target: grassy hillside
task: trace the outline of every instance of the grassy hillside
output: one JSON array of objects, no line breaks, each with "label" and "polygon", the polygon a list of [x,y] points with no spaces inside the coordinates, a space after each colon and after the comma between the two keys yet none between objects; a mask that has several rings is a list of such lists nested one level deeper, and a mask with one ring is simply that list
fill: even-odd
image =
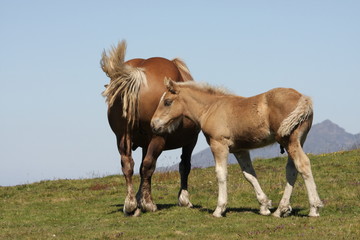
[{"label": "grassy hillside", "polygon": [[[360,235],[360,150],[354,150],[310,157],[315,178],[320,196],[325,204],[320,218],[307,218],[308,202],[303,180],[299,176],[292,199],[293,215],[286,218],[277,218],[258,215],[258,205],[252,187],[244,180],[238,165],[230,165],[228,181],[229,199],[227,216],[220,219],[211,216],[216,205],[217,197],[217,186],[214,168],[192,170],[189,181],[191,200],[195,207],[191,209],[176,206],[179,183],[178,172],[156,173],[153,179],[153,195],[159,209],[156,213],[146,213],[137,218],[124,216],[122,212],[125,188],[123,176],[116,176],[87,180],[66,180],[48,181],[12,187],[0,187],[0,239],[358,239]],[[285,185],[285,167],[286,161],[282,158],[259,160],[253,162],[264,191],[273,201],[274,208],[278,203]],[[135,183],[138,187],[139,178],[135,175]]]}]

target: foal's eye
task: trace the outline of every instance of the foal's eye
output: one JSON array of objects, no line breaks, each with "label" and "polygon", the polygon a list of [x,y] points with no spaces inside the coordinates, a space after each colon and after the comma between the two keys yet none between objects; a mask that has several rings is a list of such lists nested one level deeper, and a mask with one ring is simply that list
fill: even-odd
[{"label": "foal's eye", "polygon": [[164,102],[164,106],[170,106],[171,105],[173,101],[169,99],[165,99]]}]

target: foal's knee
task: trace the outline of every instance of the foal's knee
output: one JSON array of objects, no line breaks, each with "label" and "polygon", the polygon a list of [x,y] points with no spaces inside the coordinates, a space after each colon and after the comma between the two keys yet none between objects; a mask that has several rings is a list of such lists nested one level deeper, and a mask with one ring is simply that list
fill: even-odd
[{"label": "foal's knee", "polygon": [[227,171],[224,169],[216,169],[216,174],[218,182],[219,183],[226,183],[227,177]]}]

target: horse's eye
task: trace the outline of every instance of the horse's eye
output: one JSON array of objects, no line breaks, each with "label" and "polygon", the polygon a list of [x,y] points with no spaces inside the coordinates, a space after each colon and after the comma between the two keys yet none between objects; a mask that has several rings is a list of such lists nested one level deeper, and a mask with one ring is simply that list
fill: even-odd
[{"label": "horse's eye", "polygon": [[164,102],[164,106],[170,106],[171,105],[173,101],[169,99],[165,99]]}]

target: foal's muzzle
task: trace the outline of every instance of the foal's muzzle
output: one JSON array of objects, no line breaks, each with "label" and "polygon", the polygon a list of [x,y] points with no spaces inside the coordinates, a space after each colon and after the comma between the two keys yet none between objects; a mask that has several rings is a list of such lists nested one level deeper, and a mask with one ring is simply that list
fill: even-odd
[{"label": "foal's muzzle", "polygon": [[152,119],[151,123],[150,123],[152,131],[154,132],[152,133],[159,134],[163,132],[162,129],[160,122],[160,120],[158,119]]}]

